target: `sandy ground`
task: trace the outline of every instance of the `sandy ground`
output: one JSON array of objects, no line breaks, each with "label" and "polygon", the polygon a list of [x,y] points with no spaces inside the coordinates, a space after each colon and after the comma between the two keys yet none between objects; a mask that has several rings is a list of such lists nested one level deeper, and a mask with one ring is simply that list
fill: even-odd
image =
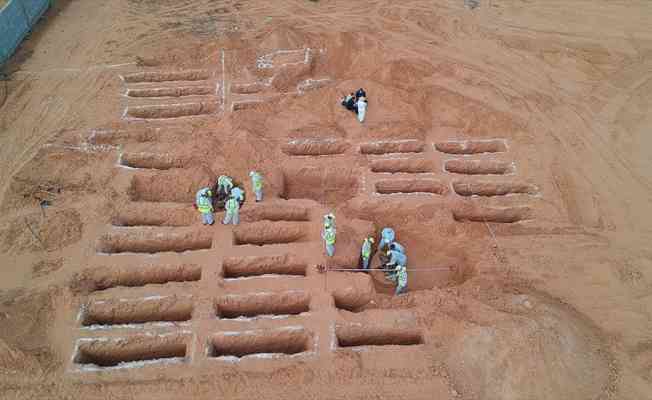
[{"label": "sandy ground", "polygon": [[[2,399],[355,398],[440,399],[652,399],[652,223],[652,160],[649,156],[652,88],[652,5],[647,1],[481,1],[478,9],[466,9],[461,1],[134,1],[91,2],[59,0],[3,71],[10,77],[0,94],[0,253],[0,391]],[[391,225],[408,252],[409,294],[395,298],[383,275],[336,271],[357,267],[361,239]],[[203,226],[192,204],[196,190],[226,173],[245,185],[248,192],[240,226]],[[364,125],[338,104],[340,96],[363,86],[370,99]],[[337,255],[327,260],[319,237],[322,215],[332,210],[337,217]],[[247,173],[254,167],[266,176],[265,201],[254,204]]]}]

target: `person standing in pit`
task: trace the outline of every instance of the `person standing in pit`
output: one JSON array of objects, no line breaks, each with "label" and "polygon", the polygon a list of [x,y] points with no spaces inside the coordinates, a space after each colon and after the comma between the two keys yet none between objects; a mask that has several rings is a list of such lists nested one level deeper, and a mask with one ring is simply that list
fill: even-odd
[{"label": "person standing in pit", "polygon": [[395,241],[389,245],[389,249],[395,251],[397,251],[401,253],[406,254],[404,246]]},{"label": "person standing in pit", "polygon": [[407,259],[406,255],[395,250],[390,250],[386,253],[389,258],[388,266],[391,272],[389,272],[388,278],[397,284],[395,294],[398,295],[406,291],[407,285]]},{"label": "person standing in pit", "polygon": [[365,96],[361,96],[356,103],[357,114],[357,118],[360,123],[364,122],[366,114],[367,105],[367,101]]},{"label": "person standing in pit", "polygon": [[234,225],[239,225],[239,203],[235,197],[230,197],[225,204],[225,215],[224,219],[222,223],[225,225],[231,223]]},{"label": "person standing in pit", "polygon": [[334,229],[336,226],[335,221],[335,217],[333,213],[329,213],[325,215],[324,216],[324,226],[329,225],[333,227]]},{"label": "person standing in pit", "polygon": [[378,249],[381,251],[385,251],[385,246],[388,246],[395,241],[395,233],[393,229],[388,227],[385,227],[381,232],[381,239],[379,240]]},{"label": "person standing in pit", "polygon": [[263,195],[263,179],[261,175],[256,171],[250,171],[249,176],[250,174],[253,190],[255,194],[255,201],[258,202],[262,201]]},{"label": "person standing in pit", "polygon": [[333,257],[335,251],[336,231],[335,227],[329,223],[325,223],[324,228],[322,232],[322,237],[325,243],[326,252],[329,257]]},{"label": "person standing in pit", "polygon": [[236,199],[241,206],[244,201],[244,191],[240,188],[236,186],[231,189],[231,191],[230,196]]},{"label": "person standing in pit", "polygon": [[370,257],[371,259],[372,246],[374,242],[374,240],[372,237],[368,237],[364,239],[361,250],[362,264],[362,268],[365,270],[369,269]]},{"label": "person standing in pit", "polygon": [[199,190],[196,195],[196,201],[195,206],[201,214],[202,218],[203,225],[211,225],[214,223],[213,212],[214,210],[212,204],[212,193],[208,186]]},{"label": "person standing in pit", "polygon": [[223,175],[222,175],[218,177],[217,185],[217,189],[218,191],[222,190],[224,194],[230,194],[230,192],[233,187],[233,181],[231,177]]}]

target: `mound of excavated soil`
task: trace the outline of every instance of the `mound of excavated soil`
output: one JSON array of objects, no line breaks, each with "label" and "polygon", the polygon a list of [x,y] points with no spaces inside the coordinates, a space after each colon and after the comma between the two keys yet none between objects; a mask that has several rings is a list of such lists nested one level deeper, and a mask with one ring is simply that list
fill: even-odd
[{"label": "mound of excavated soil", "polygon": [[448,368],[456,384],[473,399],[492,400],[515,400],[530,399],[545,400],[572,399],[576,400],[595,399],[605,388],[609,381],[609,361],[601,351],[601,343],[593,327],[582,317],[559,306],[545,303],[530,296],[522,302],[523,308],[531,311],[518,315],[510,315],[493,325],[476,327],[465,332],[451,347],[447,361]]}]

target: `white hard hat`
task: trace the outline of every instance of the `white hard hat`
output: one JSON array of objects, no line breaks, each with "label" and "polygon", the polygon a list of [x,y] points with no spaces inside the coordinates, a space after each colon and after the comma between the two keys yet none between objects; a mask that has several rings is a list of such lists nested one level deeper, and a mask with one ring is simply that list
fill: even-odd
[{"label": "white hard hat", "polygon": [[250,171],[249,174],[251,176],[253,176],[255,172],[254,171]]}]

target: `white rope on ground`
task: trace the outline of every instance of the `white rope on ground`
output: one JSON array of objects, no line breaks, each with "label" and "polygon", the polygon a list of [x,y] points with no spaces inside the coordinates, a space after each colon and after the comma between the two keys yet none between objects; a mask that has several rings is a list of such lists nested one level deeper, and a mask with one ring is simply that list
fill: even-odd
[{"label": "white rope on ground", "polygon": [[[324,272],[333,271],[372,271],[376,270],[381,271],[391,271],[390,269],[374,268],[363,269],[361,268],[327,268]],[[452,269],[452,267],[436,267],[432,268],[407,268],[406,271],[428,271],[447,270],[447,271]]]}]

